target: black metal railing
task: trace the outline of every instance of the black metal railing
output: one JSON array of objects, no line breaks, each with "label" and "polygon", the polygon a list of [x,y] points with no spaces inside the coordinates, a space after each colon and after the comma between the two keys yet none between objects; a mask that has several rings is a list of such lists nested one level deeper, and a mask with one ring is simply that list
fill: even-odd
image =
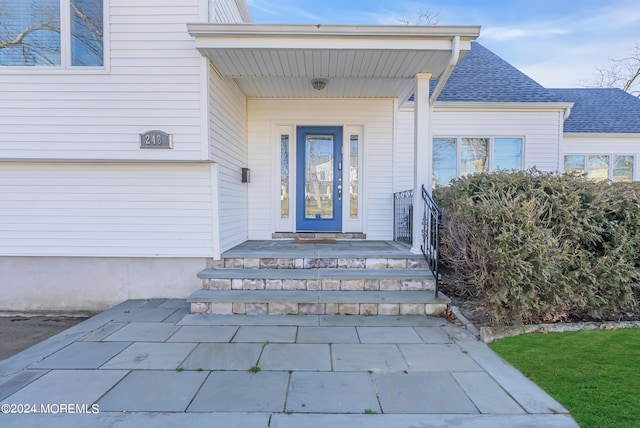
[{"label": "black metal railing", "polygon": [[404,242],[411,245],[413,235],[412,231],[413,221],[413,189],[400,192],[394,193],[394,241]]},{"label": "black metal railing", "polygon": [[438,297],[439,287],[439,232],[442,216],[441,210],[429,194],[423,184],[422,189],[422,197],[424,204],[424,214],[422,222],[422,235],[423,241],[421,249],[429,267],[435,279],[435,297]]}]

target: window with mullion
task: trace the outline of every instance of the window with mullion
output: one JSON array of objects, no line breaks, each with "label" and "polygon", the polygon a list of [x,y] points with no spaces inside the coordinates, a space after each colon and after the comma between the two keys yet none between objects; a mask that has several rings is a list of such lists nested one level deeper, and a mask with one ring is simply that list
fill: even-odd
[{"label": "window with mullion", "polygon": [[100,67],[104,65],[104,0],[0,0],[0,66],[57,67]]},{"label": "window with mullion", "polygon": [[447,186],[455,177],[476,173],[499,170],[521,170],[523,166],[524,138],[511,137],[436,137],[432,141],[432,168],[433,186]]},{"label": "window with mullion", "polygon": [[588,179],[593,180],[608,180],[612,182],[633,182],[634,160],[634,155],[588,154],[569,154],[564,156],[564,172],[582,174]]}]

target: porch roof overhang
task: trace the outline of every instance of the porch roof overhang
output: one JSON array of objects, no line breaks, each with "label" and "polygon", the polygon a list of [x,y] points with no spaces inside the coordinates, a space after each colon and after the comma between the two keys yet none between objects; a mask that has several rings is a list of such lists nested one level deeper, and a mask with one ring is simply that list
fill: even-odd
[{"label": "porch roof overhang", "polygon": [[[434,79],[439,79],[448,66],[458,38],[461,57],[471,49],[471,41],[479,36],[480,26],[368,26],[312,25],[236,24],[207,24],[188,24],[188,31],[195,39],[196,48],[211,61],[214,67],[223,78],[235,79],[245,95],[250,98],[398,98],[405,100],[414,91],[415,77],[418,73],[431,73]],[[310,82],[315,77],[329,80],[324,90],[314,90]]]}]

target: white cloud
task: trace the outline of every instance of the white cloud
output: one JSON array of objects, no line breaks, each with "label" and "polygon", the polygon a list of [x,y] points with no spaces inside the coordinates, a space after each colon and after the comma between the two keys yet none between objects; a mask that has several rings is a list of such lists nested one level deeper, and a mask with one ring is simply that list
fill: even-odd
[{"label": "white cloud", "polygon": [[585,6],[567,14],[544,20],[534,15],[521,21],[507,21],[502,25],[485,25],[481,33],[480,42],[544,86],[549,87],[577,87],[594,82],[598,67],[606,67],[610,66],[609,58],[622,58],[640,39],[640,8],[629,6],[630,2],[625,0],[615,0],[608,4],[591,7]]},{"label": "white cloud", "polygon": [[[631,26],[634,24],[640,24],[640,9],[635,4],[632,8],[625,5],[620,5],[610,4],[612,5],[603,6],[599,8],[585,11],[568,18],[569,24],[575,32],[583,32],[588,33],[592,32],[615,31],[619,31],[625,27]],[[640,35],[639,28],[635,26],[636,36]]]},{"label": "white cloud", "polygon": [[484,28],[481,34],[484,39],[504,41],[505,40],[510,40],[533,37],[549,37],[565,35],[569,33],[568,29],[552,28],[527,28],[495,27]]}]

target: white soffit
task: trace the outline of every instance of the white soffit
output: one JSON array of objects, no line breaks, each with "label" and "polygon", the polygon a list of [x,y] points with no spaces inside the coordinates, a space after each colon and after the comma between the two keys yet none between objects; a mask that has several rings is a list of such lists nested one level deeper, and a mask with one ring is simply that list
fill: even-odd
[{"label": "white soffit", "polygon": [[[411,91],[416,73],[430,72],[436,80],[448,64],[451,56],[452,38],[460,36],[462,54],[468,52],[471,41],[479,36],[480,27],[376,26],[352,26],[233,24],[188,24],[190,35],[195,37],[196,48],[209,59],[222,77],[235,79],[247,98],[377,98],[400,97]],[[318,77],[325,78],[330,81],[325,90],[316,91],[311,88],[310,79]]]}]

